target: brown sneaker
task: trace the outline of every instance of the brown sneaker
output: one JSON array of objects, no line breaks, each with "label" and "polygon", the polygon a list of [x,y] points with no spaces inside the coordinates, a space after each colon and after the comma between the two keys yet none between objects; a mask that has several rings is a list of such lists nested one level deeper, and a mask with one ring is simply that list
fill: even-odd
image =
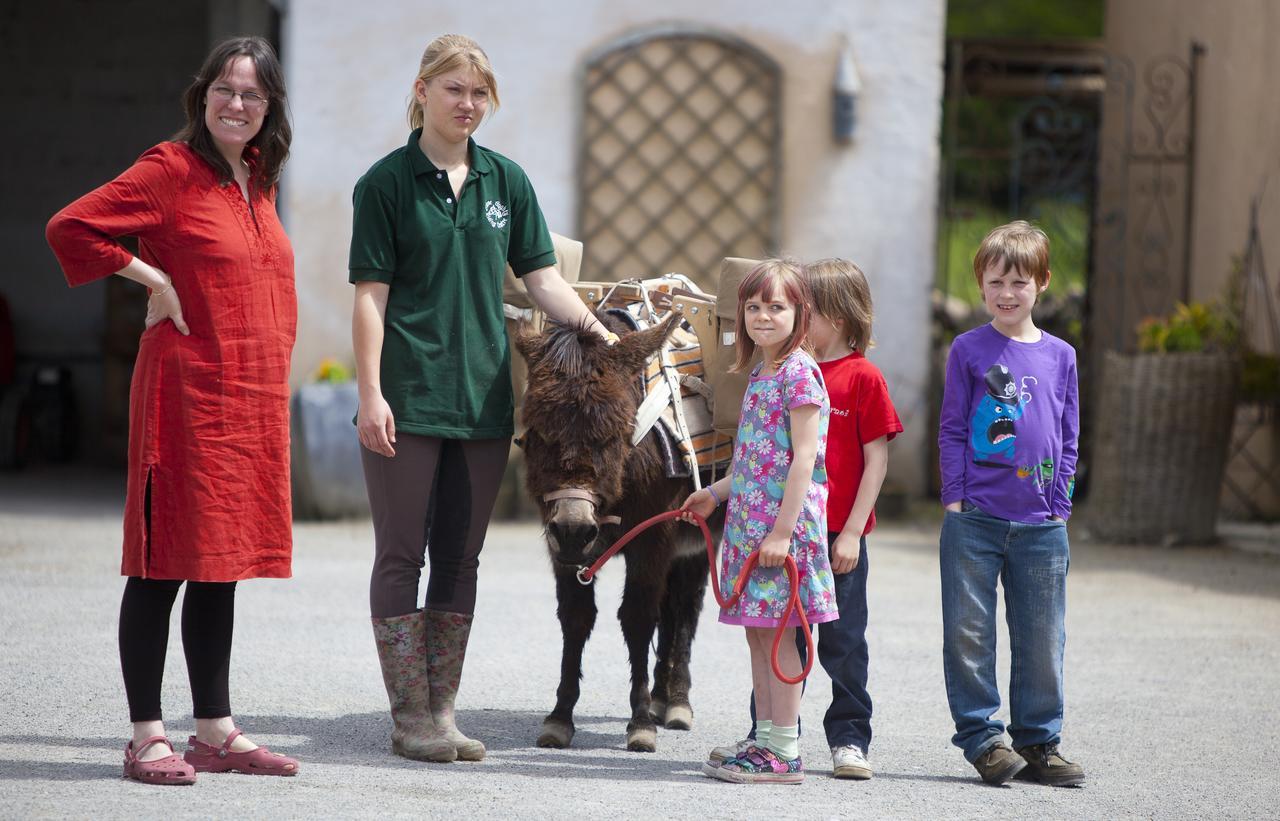
[{"label": "brown sneaker", "polygon": [[1085,776],[1081,765],[1066,760],[1059,752],[1057,744],[1041,744],[1020,748],[1017,753],[1027,762],[1027,767],[1018,774],[1018,779],[1032,781],[1051,786],[1079,786],[1084,782]]},{"label": "brown sneaker", "polygon": [[981,754],[973,763],[984,782],[997,786],[1004,785],[1022,770],[1028,767],[1028,761],[1016,753],[1002,741],[998,741]]}]

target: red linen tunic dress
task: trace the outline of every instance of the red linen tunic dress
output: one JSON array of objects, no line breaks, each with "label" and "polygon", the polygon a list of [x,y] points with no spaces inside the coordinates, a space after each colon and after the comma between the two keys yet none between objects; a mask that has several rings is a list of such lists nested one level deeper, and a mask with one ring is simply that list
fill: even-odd
[{"label": "red linen tunic dress", "polygon": [[138,237],[140,259],[170,274],[191,334],[184,337],[168,319],[143,332],[132,378],[122,574],[150,578],[227,582],[253,577],[290,577],[292,548],[289,470],[288,374],[297,316],[292,249],[275,212],[274,194],[254,193],[252,212],[236,183],[220,184],[212,167],[184,144],[168,142],[152,148],[119,177],[64,208],[49,223],[46,236],[72,286],[108,277],[128,264],[132,255],[113,239],[122,236]]}]

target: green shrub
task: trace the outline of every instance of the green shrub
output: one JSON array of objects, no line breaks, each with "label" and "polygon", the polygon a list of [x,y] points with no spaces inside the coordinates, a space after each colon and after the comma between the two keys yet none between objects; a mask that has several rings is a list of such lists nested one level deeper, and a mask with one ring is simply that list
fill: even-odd
[{"label": "green shrub", "polygon": [[1196,302],[1178,303],[1173,313],[1166,317],[1149,317],[1140,322],[1137,329],[1139,351],[1154,353],[1233,351],[1236,347],[1238,336],[1236,324],[1225,310],[1215,301],[1210,303]]}]

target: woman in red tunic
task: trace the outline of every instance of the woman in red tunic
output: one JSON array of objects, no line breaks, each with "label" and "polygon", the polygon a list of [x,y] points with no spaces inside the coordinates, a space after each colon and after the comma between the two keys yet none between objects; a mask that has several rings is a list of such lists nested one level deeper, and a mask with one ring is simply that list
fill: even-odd
[{"label": "woman in red tunic", "polygon": [[[238,771],[293,776],[298,762],[252,744],[236,730],[231,717],[228,678],[236,581],[253,577],[289,578],[292,548],[289,475],[288,374],[296,323],[293,253],[275,211],[276,185],[291,142],[282,72],[272,48],[262,38],[235,38],[216,47],[185,94],[186,126],[171,140],[149,149],[123,174],[64,208],[48,223],[47,238],[73,287],[116,274],[150,288],[147,316],[132,379],[122,574],[128,577],[120,611],[119,643],[134,736],[125,749],[125,775],[150,783],[193,783],[197,771]],[[182,633],[197,728],[184,757],[176,756],[161,721],[160,695],[171,607],[185,580]],[[137,238],[138,257],[115,241],[123,235]]]}]

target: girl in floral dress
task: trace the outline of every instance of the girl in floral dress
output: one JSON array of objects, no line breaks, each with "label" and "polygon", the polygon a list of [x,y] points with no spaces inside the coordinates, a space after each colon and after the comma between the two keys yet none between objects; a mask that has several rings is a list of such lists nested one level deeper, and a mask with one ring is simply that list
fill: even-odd
[{"label": "girl in floral dress", "polygon": [[724,540],[720,555],[721,594],[730,596],[750,553],[761,553],[740,600],[720,613],[720,622],[744,626],[750,655],[757,714],[756,743],[737,756],[717,765],[709,762],[702,770],[711,777],[738,783],[800,783],[804,778],[798,747],[798,724],[802,685],[782,683],[772,672],[771,653],[775,631],[785,615],[789,634],[779,644],[779,666],[788,677],[797,677],[802,667],[794,640],[798,616],[783,614],[791,592],[783,563],[790,554],[799,570],[799,599],[810,625],[835,620],[838,615],[826,541],[826,482],[824,453],[830,406],[819,366],[801,346],[811,325],[812,297],[797,264],[783,260],[766,260],[750,272],[738,288],[736,371],[746,368],[759,350],[762,360],[754,369],[742,403],[731,475],[690,495],[681,508],[708,517],[723,500],[728,500]]}]

